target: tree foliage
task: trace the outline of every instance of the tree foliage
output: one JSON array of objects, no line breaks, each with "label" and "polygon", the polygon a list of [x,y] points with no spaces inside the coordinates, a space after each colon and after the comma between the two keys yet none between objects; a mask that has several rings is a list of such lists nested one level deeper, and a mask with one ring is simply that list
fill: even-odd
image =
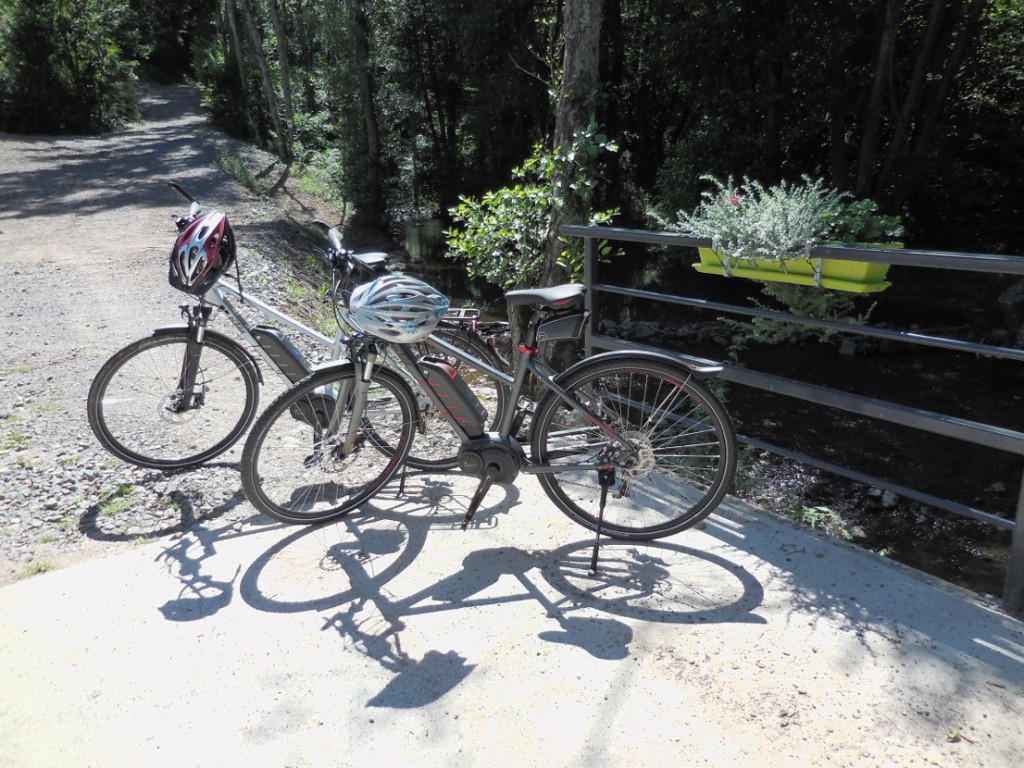
[{"label": "tree foliage", "polygon": [[[587,128],[576,133],[569,145],[546,153],[539,144],[526,163],[512,172],[513,184],[484,194],[478,198],[464,196],[450,212],[454,225],[448,232],[449,257],[465,262],[470,277],[480,277],[506,290],[540,284],[548,263],[547,253],[551,212],[566,204],[560,186],[569,187],[589,205],[596,182],[595,161],[601,154],[617,150],[592,122]],[[582,280],[583,256],[577,240],[558,237],[556,263],[570,281]],[[590,211],[584,223],[592,225],[608,224],[616,214],[616,210]]]},{"label": "tree foliage", "polygon": [[137,108],[133,85],[135,64],[126,54],[138,48],[139,42],[127,0],[25,0],[4,6],[0,38],[0,118],[3,129],[21,132],[54,133],[86,133],[106,130],[133,116]]},{"label": "tree foliage", "polygon": [[[1024,252],[1024,14],[1019,0],[852,0],[822,4],[813,0],[509,0],[469,3],[459,0],[95,0],[0,0],[0,96],[5,129],[59,131],[103,130],[132,115],[135,71],[196,76],[214,117],[231,132],[259,142],[284,158],[318,165],[362,215],[380,224],[445,213],[458,199],[504,188],[538,143],[553,152],[587,124],[591,114],[622,147],[592,205],[622,208],[627,223],[643,225],[651,208],[667,216],[699,203],[704,174],[750,178],[768,186],[809,176],[861,197],[877,199],[885,212],[905,215],[908,243],[936,248]],[[600,37],[580,36],[590,18]],[[568,71],[585,57],[587,77]]]}]

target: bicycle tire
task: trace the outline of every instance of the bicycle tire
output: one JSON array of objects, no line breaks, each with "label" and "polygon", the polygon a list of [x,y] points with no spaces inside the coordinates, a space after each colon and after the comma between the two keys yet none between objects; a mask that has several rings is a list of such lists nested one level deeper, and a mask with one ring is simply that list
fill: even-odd
[{"label": "bicycle tire", "polygon": [[[420,399],[422,424],[421,433],[417,435],[407,458],[407,463],[414,468],[428,470],[452,469],[456,466],[461,440],[429,401],[424,397]],[[451,356],[445,356],[456,368],[488,412],[489,430],[495,430],[507,404],[507,388],[492,378]],[[501,358],[480,335],[470,329],[448,328],[441,327],[433,333],[455,347],[466,351],[498,370],[505,371],[507,367]],[[425,354],[444,355],[438,347],[428,344],[429,340],[417,345],[416,356],[420,357]]]},{"label": "bicycle tire", "polygon": [[[639,540],[662,538],[693,526],[709,514],[723,499],[736,469],[735,431],[721,402],[684,367],[643,357],[625,355],[607,359],[597,359],[563,374],[558,384],[626,439],[633,450],[633,458],[623,464],[609,457],[615,473],[614,483],[608,490],[602,530],[616,539]],[[549,391],[538,407],[530,439],[534,461],[543,464],[592,464],[609,445],[607,434]],[[572,520],[593,531],[597,528],[600,494],[597,469],[581,469],[537,476],[548,496]]]},{"label": "bicycle tire", "polygon": [[[416,406],[414,395],[402,378],[385,367],[376,367],[371,378],[367,406],[354,450],[347,455],[340,455],[341,438],[325,429],[339,403],[344,407],[356,380],[355,367],[346,363],[317,371],[278,397],[255,422],[243,449],[241,465],[242,485],[248,499],[258,510],[283,522],[312,524],[342,517],[370,499],[388,483],[403,464],[415,433]],[[341,415],[342,429],[348,427],[348,415]]]},{"label": "bicycle tire", "polygon": [[178,395],[179,379],[188,341],[188,330],[175,331],[155,334],[132,343],[112,356],[100,369],[90,387],[87,404],[88,421],[96,437],[105,448],[121,460],[146,468],[173,470],[195,467],[227,451],[246,431],[256,416],[259,398],[258,373],[249,354],[231,339],[208,332],[204,342],[196,385],[203,398],[203,405],[179,413],[170,406]]}]

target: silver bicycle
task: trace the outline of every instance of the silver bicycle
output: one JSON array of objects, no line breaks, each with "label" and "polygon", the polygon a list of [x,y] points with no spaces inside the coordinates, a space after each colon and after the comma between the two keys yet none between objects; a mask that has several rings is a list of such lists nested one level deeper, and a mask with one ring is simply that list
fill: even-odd
[{"label": "silver bicycle", "polygon": [[[247,322],[242,306],[288,328],[323,350],[328,361],[345,358],[350,341],[350,327],[344,314],[345,298],[356,285],[388,273],[388,255],[381,253],[358,254],[344,248],[341,232],[317,221],[328,242],[319,255],[332,269],[332,295],[337,327],[332,339],[243,291],[240,278],[223,276],[192,303],[180,305],[183,323],[159,328],[115,353],[100,369],[89,388],[87,410],[90,426],[103,447],[122,460],[143,467],[174,471],[195,467],[225,452],[241,438],[257,416],[263,374],[259,362],[289,386],[307,378],[316,368],[281,329],[271,324]],[[422,438],[408,462],[415,467],[443,469],[455,466],[461,441],[437,414],[430,399],[419,392],[417,425]],[[478,310],[458,309],[450,312],[434,336],[456,349],[467,350],[500,370],[506,365],[477,328]],[[466,374],[481,405],[496,421],[507,393],[494,379]],[[170,186],[189,201],[187,213],[175,218],[179,233],[201,215],[199,203],[176,183]],[[226,316],[246,345],[209,326],[217,312]],[[419,388],[414,377],[393,356],[382,361],[414,388]]]}]

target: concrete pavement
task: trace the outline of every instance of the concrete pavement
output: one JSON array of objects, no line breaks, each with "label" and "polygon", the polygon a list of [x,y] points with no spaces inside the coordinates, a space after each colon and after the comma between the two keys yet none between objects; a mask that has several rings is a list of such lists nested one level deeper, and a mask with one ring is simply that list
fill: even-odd
[{"label": "concrete pavement", "polygon": [[239,523],[201,522],[185,533],[0,588],[0,766],[366,766],[379,761],[416,766],[826,765],[847,766],[1024,766],[1024,628],[1018,621],[881,558],[819,537],[732,501],[697,529],[651,544],[608,544],[597,577],[588,574],[589,536],[554,509],[531,477],[514,488],[494,488],[471,531],[457,529],[474,483],[459,476],[410,477],[405,497],[379,499],[372,509],[322,528],[287,528],[256,515]]}]

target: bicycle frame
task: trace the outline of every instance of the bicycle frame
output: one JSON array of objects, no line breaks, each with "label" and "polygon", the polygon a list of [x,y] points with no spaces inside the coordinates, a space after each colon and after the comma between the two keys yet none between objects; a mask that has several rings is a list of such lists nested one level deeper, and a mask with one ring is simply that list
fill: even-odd
[{"label": "bicycle frame", "polygon": [[[520,347],[515,363],[513,375],[506,374],[467,352],[457,348],[441,339],[431,336],[431,343],[453,357],[494,379],[511,390],[508,399],[509,406],[502,415],[497,434],[502,439],[511,437],[520,401],[528,377],[531,373],[541,385],[552,392],[589,422],[604,431],[610,439],[618,444],[618,459],[626,459],[633,453],[625,440],[609,425],[604,422],[585,404],[574,398],[555,381],[556,372],[536,359],[536,323],[531,321],[526,338]],[[451,415],[424,375],[410,347],[406,345],[394,345],[393,350],[406,369],[417,372],[420,389],[430,398],[439,413],[460,438],[464,446],[474,439]],[[584,464],[560,464],[556,466],[528,461],[520,470],[529,474],[556,473],[584,469],[601,470],[612,466],[608,461]],[[355,410],[362,403],[354,402],[350,424],[345,443],[345,450],[351,450],[352,443],[363,415],[362,410]],[[364,368],[358,377],[366,386],[356,388],[365,391],[370,383]],[[372,366],[373,360],[361,361],[363,366]]]},{"label": "bicycle frame", "polygon": [[348,336],[340,325],[337,329],[333,339],[305,325],[270,305],[263,302],[229,284],[223,280],[219,280],[204,296],[207,303],[223,311],[238,331],[257,351],[264,362],[289,386],[293,383],[266,351],[252,333],[252,326],[246,322],[232,302],[235,299],[261,312],[329,349],[331,361],[340,359],[347,348]]},{"label": "bicycle frame", "polygon": [[[247,323],[233,303],[235,299],[255,309],[330,350],[329,360],[333,362],[341,359],[347,352],[351,339],[346,326],[338,325],[333,339],[307,326],[272,306],[255,298],[250,294],[244,293],[235,286],[220,279],[207,293],[204,298],[208,304],[224,312],[237,330],[259,352],[261,359],[289,385],[294,383],[278,366],[252,333],[252,326]],[[511,384],[512,378],[481,361],[475,361],[481,370],[507,386]],[[443,319],[459,328],[469,319],[464,308],[458,308]],[[385,353],[385,363],[413,385],[420,385],[412,376]],[[461,356],[462,352],[436,336],[431,334],[430,343],[455,356]],[[345,312],[342,308],[341,321],[345,320]]]}]

